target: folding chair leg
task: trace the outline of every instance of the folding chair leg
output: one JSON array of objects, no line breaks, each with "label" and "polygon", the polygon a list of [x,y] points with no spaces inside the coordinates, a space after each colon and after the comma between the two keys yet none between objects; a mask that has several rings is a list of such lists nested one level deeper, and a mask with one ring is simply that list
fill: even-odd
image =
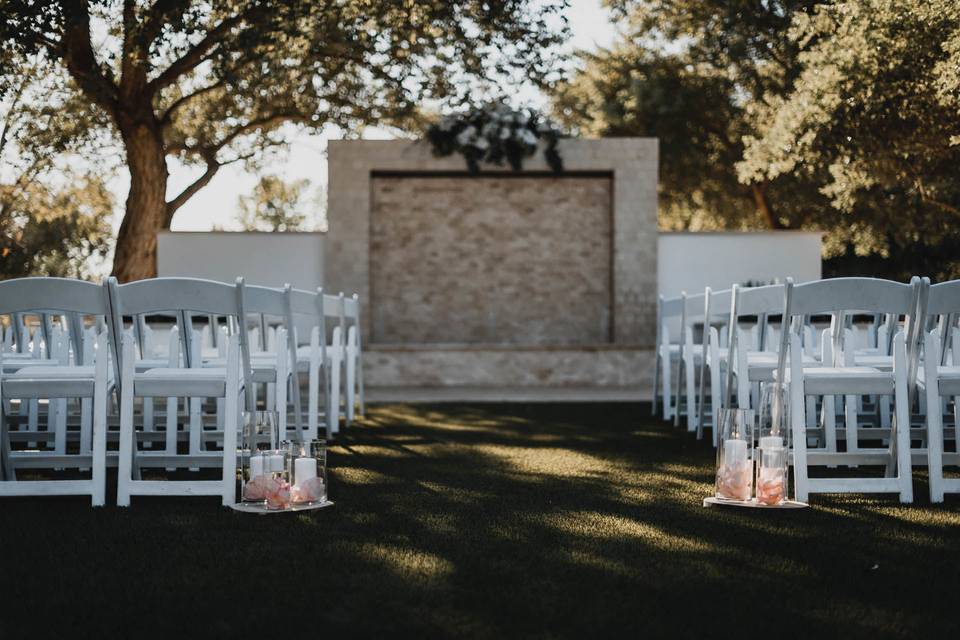
[{"label": "folding chair leg", "polygon": [[[93,420],[92,465],[91,474],[93,487],[92,506],[104,506],[106,499],[106,434],[107,428],[106,411],[107,399],[106,385],[102,384],[100,389],[95,389],[93,401]],[[105,357],[105,348],[101,353],[101,357]],[[105,376],[106,369],[104,366],[103,375]]]},{"label": "folding chair leg", "polygon": [[353,423],[355,408],[355,387],[356,383],[355,372],[355,358],[353,353],[348,348],[345,363],[345,378],[346,376],[345,385],[346,407],[345,412],[346,424],[348,427]]},{"label": "folding chair leg", "polygon": [[[123,507],[130,506],[130,484],[133,480],[133,458],[136,445],[134,441],[135,437],[133,419],[133,381],[132,370],[127,378],[121,388],[120,417],[120,437],[118,457],[118,472],[117,505]],[[133,352],[131,348],[124,358],[125,370],[133,357]],[[132,363],[128,366],[132,367]]]},{"label": "folding chair leg", "polygon": [[308,374],[308,396],[307,423],[308,437],[315,440],[318,436],[319,392],[320,379],[318,364],[311,358]]},{"label": "folding chair leg", "polygon": [[[944,445],[942,412],[935,410],[928,410],[926,418],[927,428],[927,442],[928,466],[930,501],[934,503],[944,502],[943,465],[943,457]],[[936,381],[927,378],[928,382],[925,391],[928,409],[940,406]]]},{"label": "folding chair leg", "polygon": [[[168,455],[176,455],[177,451],[178,429],[178,409],[179,399],[175,397],[166,398],[166,412],[165,453]],[[167,471],[175,471],[175,468],[167,468]]]},{"label": "folding chair leg", "polygon": [[11,481],[16,479],[15,471],[12,464],[10,444],[8,429],[6,421],[6,414],[0,410],[0,477],[6,481]]},{"label": "folding chair leg", "polygon": [[693,432],[697,430],[698,416],[696,406],[694,381],[695,379],[695,364],[691,356],[691,361],[686,368],[685,374],[686,392],[687,416],[687,432]]},{"label": "folding chair leg", "polygon": [[54,448],[57,455],[64,455],[66,451],[67,402],[65,398],[50,399],[49,406],[53,415],[48,419],[53,422],[53,426],[55,434],[55,444]]},{"label": "folding chair leg", "polygon": [[655,358],[653,388],[652,400],[651,415],[655,416],[657,414],[658,396],[658,392],[661,362],[660,361],[659,350],[657,350],[657,354]]},{"label": "folding chair leg", "polygon": [[663,420],[667,421],[672,419],[673,415],[671,382],[670,359],[669,350],[666,355],[661,357],[661,365],[662,369],[661,378],[662,407],[663,411]]},{"label": "folding chair leg", "polygon": [[[143,398],[142,404],[143,420],[143,429],[145,433],[155,431],[154,412],[154,398]],[[147,441],[142,445],[146,448],[152,448],[153,444],[151,441]]]},{"label": "folding chair leg", "polygon": [[331,435],[339,432],[339,416],[341,399],[340,380],[340,371],[341,367],[339,361],[335,361],[331,363],[330,372],[330,388],[328,402],[328,409],[327,413],[328,419],[328,430]]},{"label": "folding chair leg", "polygon": [[[823,419],[822,420],[824,439],[821,445],[825,447],[828,452],[837,452],[836,433],[836,401],[835,396],[824,396],[822,406]],[[836,468],[836,465],[830,465],[829,468]]]},{"label": "folding chair leg", "polygon": [[[189,449],[190,453],[195,455],[200,453],[202,449],[202,433],[203,429],[202,420],[202,398],[189,398],[188,402],[189,410]],[[190,471],[199,471],[198,467],[191,467]]]},{"label": "folding chair leg", "polygon": [[[900,503],[912,503],[913,497],[910,439],[910,411],[906,372],[901,365],[895,372],[896,448],[898,477],[900,486]],[[894,343],[895,355],[895,362],[906,363],[906,356],[904,338],[901,332],[896,338]]]}]

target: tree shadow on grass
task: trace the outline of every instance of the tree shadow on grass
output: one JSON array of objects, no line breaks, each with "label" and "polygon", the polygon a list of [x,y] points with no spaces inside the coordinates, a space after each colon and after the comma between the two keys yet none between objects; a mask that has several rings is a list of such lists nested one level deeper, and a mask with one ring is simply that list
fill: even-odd
[{"label": "tree shadow on grass", "polygon": [[[646,633],[684,637],[766,632],[791,635],[906,636],[955,630],[954,602],[960,585],[956,550],[960,539],[957,503],[903,507],[889,500],[826,497],[804,512],[758,512],[702,508],[699,501],[712,490],[713,451],[708,444],[648,418],[648,407],[637,405],[509,405],[376,406],[330,452],[333,508],[308,514],[255,517],[229,512],[207,499],[141,500],[129,509],[93,510],[76,500],[5,501],[6,523],[0,530],[0,544],[8,551],[2,601],[24,603],[19,612],[48,610],[47,623],[76,631],[94,623],[106,632],[123,633],[146,626],[155,632],[172,631],[191,620],[207,631],[268,632],[296,622],[311,625],[319,635],[355,636],[415,634],[431,637],[592,637]],[[10,623],[29,619],[14,611]]]}]

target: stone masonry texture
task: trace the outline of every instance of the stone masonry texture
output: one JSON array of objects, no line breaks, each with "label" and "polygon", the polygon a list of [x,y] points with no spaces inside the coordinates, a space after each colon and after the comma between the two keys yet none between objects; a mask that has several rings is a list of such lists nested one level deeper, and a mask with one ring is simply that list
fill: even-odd
[{"label": "stone masonry texture", "polygon": [[582,177],[529,176],[373,176],[370,233],[370,303],[372,342],[393,344],[442,343],[549,345],[603,344],[611,341],[612,277],[611,179],[608,174]]}]

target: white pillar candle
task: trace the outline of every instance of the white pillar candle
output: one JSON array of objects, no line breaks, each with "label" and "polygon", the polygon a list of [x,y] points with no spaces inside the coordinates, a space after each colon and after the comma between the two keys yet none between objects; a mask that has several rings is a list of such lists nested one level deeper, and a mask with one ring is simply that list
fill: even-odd
[{"label": "white pillar candle", "polygon": [[300,484],[311,478],[316,477],[316,459],[311,457],[300,457],[295,460],[295,483]]},{"label": "white pillar candle", "polygon": [[250,462],[250,478],[251,480],[259,476],[263,475],[264,469],[264,465],[263,456],[259,454],[251,455]]},{"label": "white pillar candle", "polygon": [[743,440],[735,439],[724,440],[724,464],[729,465],[744,464],[747,460],[747,442]]},{"label": "white pillar candle", "polygon": [[268,456],[268,463],[270,472],[283,472],[284,468],[284,456],[276,454]]},{"label": "white pillar candle", "polygon": [[781,448],[783,447],[783,438],[779,436],[766,436],[760,438],[759,443],[760,448],[765,450]]}]

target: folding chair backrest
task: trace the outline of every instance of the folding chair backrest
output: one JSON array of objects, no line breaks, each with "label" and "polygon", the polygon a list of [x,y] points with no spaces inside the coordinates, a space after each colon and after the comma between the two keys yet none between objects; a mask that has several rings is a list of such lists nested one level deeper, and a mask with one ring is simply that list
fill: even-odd
[{"label": "folding chair backrest", "polygon": [[336,326],[340,326],[340,345],[345,344],[347,327],[346,328],[345,298],[342,292],[338,295],[323,294],[323,307],[325,316],[336,320]]},{"label": "folding chair backrest", "polygon": [[705,318],[709,321],[728,318],[731,305],[733,288],[715,291],[708,287],[705,291],[705,307],[704,312]]},{"label": "folding chair backrest", "polygon": [[[797,284],[788,279],[784,308],[784,327],[788,321],[792,321],[791,331],[798,332],[801,325],[797,320],[805,316],[828,314],[832,316],[834,359],[838,357],[844,332],[844,315],[852,311],[871,313],[890,314],[894,317],[905,316],[907,329],[905,337],[908,353],[911,381],[916,362],[915,355],[919,333],[920,320],[917,316],[923,313],[920,296],[923,283],[915,276],[909,284],[874,278],[852,277],[829,279]],[[788,337],[784,334],[781,344],[785,349]],[[785,355],[781,352],[781,361]]]},{"label": "folding chair backrest", "polygon": [[27,277],[0,282],[0,315],[11,315],[12,325],[18,328],[16,334],[18,351],[24,351],[26,329],[21,327],[24,314],[38,314],[41,318],[41,329],[49,352],[52,326],[50,315],[60,315],[66,318],[68,331],[78,365],[83,363],[83,316],[93,316],[97,322],[108,321],[110,313],[109,298],[104,286],[76,279],[45,277]]},{"label": "folding chair backrest", "polygon": [[292,288],[288,283],[284,288],[284,293],[286,304],[287,325],[293,327],[292,350],[291,356],[296,362],[296,346],[300,343],[295,329],[297,317],[307,319],[312,327],[318,327],[321,338],[319,346],[321,353],[322,362],[326,362],[326,316],[324,310],[325,297],[321,288],[314,292]]},{"label": "folding chair backrest", "polygon": [[[928,317],[937,320],[940,333],[940,351],[938,360],[940,364],[946,364],[947,346],[951,344],[953,335],[957,331],[956,327],[957,321],[960,316],[960,280],[954,280],[930,286],[928,279],[924,278],[924,282],[926,286],[925,299],[925,311]],[[959,354],[954,353],[955,364]]]},{"label": "folding chair backrest", "polygon": [[797,284],[788,281],[788,286],[791,290],[786,311],[790,317],[809,315],[832,314],[854,311],[888,314],[913,315],[920,280],[908,284],[882,279],[852,277],[850,278],[836,278]]},{"label": "folding chair backrest", "polygon": [[735,316],[732,321],[747,316],[762,316],[781,313],[784,305],[785,287],[782,283],[757,287],[744,287],[734,286],[734,304]]},{"label": "folding chair backrest", "polygon": [[[108,281],[111,309],[111,343],[114,355],[119,361],[123,327],[123,316],[138,316],[160,313],[174,314],[180,326],[180,339],[186,362],[190,363],[192,332],[189,322],[192,314],[226,316],[234,321],[238,327],[243,326],[241,321],[245,316],[243,304],[242,278],[238,278],[235,285],[203,279],[171,277],[140,280],[120,285],[112,276]],[[241,354],[246,380],[249,388],[249,350],[244,331],[240,331]]]},{"label": "folding chair backrest", "polygon": [[0,315],[30,313],[77,314],[105,317],[109,314],[108,299],[102,286],[89,282],[75,279],[46,277],[29,277],[0,281]]}]

